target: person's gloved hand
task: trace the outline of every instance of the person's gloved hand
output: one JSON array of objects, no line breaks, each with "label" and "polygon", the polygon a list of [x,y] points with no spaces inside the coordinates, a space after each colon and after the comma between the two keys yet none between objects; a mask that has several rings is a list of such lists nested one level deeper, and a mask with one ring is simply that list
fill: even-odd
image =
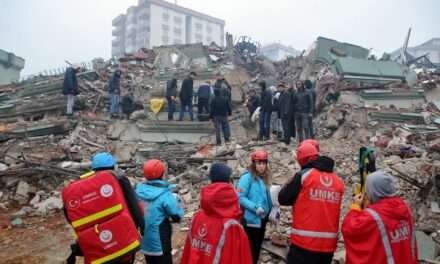
[{"label": "person's gloved hand", "polygon": [[256,214],[261,218],[265,216],[265,212],[263,208],[262,207],[258,207],[256,210]]}]

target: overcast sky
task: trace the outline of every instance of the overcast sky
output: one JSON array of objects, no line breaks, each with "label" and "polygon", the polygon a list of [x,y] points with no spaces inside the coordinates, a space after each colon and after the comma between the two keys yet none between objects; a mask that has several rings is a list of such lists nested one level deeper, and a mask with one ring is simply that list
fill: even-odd
[{"label": "overcast sky", "polygon": [[[434,0],[286,0],[259,1],[252,0],[178,0],[178,4],[226,20],[226,30],[236,35],[248,35],[264,44],[274,42],[280,42],[300,50],[306,49],[319,35],[356,44],[379,51],[392,51],[401,46],[409,26],[413,28],[409,46],[419,45],[433,37],[440,37],[440,1]],[[74,62],[88,61],[96,57],[110,58],[111,54],[111,43],[112,19],[127,9],[130,5],[137,4],[135,0],[0,0],[0,48],[12,52],[26,59],[26,66],[22,74],[36,73],[43,70],[64,66],[64,59]]]}]

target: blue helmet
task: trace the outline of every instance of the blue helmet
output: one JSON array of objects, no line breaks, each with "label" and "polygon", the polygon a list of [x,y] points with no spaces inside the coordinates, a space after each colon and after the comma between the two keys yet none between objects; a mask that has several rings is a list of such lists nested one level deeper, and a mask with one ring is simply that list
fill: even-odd
[{"label": "blue helmet", "polygon": [[111,168],[115,166],[116,162],[116,161],[112,155],[110,153],[106,152],[96,153],[92,158],[92,162],[91,166],[92,170],[100,169],[105,168]]}]

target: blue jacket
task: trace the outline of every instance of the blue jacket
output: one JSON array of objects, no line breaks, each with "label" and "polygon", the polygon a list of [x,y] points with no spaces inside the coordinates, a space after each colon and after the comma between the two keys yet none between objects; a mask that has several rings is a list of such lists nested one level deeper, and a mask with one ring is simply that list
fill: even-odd
[{"label": "blue jacket", "polygon": [[[164,247],[161,242],[161,233],[160,226],[165,220],[169,223],[168,218],[173,217],[182,218],[184,213],[183,209],[171,191],[176,185],[171,185],[165,181],[161,180],[151,180],[145,183],[138,184],[135,189],[138,199],[144,203],[144,218],[145,224],[144,235],[142,239],[141,249],[144,254],[154,256],[159,256],[163,255]],[[166,248],[170,248],[171,246],[167,244]],[[166,235],[171,237],[171,233]]]},{"label": "blue jacket", "polygon": [[261,219],[256,213],[257,207],[262,207],[266,214],[263,218],[268,216],[272,208],[272,203],[268,188],[266,186],[261,178],[259,177],[254,178],[250,172],[246,172],[241,175],[237,187],[240,204],[244,211],[244,219],[247,226],[254,227],[261,227]]},{"label": "blue jacket", "polygon": [[211,96],[211,89],[210,85],[206,84],[201,84],[199,88],[197,94],[198,98],[201,99],[209,99]]},{"label": "blue jacket", "polygon": [[120,83],[121,75],[120,71],[115,71],[111,77],[109,81],[109,93],[112,94],[120,95],[121,90],[120,87]]}]

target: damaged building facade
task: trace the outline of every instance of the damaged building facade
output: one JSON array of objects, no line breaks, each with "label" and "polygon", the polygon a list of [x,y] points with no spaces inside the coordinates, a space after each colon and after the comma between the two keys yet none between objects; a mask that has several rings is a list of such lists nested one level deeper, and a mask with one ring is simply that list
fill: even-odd
[{"label": "damaged building facade", "polygon": [[13,82],[18,82],[20,79],[20,73],[22,69],[23,69],[25,64],[25,60],[22,58],[14,54],[1,49],[0,50],[0,85],[9,84]]},{"label": "damaged building facade", "polygon": [[138,5],[128,8],[126,15],[120,15],[112,21],[113,28],[112,53],[113,56],[120,57],[126,53],[132,53],[141,48],[150,48],[162,45],[179,44],[202,43],[208,46],[212,41],[221,46],[224,46],[224,31],[225,21],[178,5],[173,4],[163,0],[139,0]]}]

